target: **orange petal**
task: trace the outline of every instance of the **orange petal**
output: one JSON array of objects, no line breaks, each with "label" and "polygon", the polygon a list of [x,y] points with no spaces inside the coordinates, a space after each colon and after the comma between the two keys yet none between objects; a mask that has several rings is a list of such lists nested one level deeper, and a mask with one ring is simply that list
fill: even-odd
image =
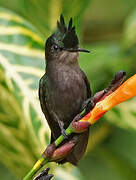
[{"label": "orange petal", "polygon": [[126,81],[115,91],[106,97],[105,98],[105,99],[99,102],[95,105],[94,109],[83,118],[82,117],[81,121],[87,121],[91,124],[93,124],[102,116],[109,110],[113,107],[120,103],[125,101],[135,96],[136,96],[136,74],[135,74]]},{"label": "orange petal", "polygon": [[136,74],[134,75],[122,84],[118,89],[108,96],[106,97],[102,103],[103,108],[106,110],[110,110],[110,109],[118,104],[119,104],[135,96],[136,96]]},{"label": "orange petal", "polygon": [[[101,101],[97,103],[89,115],[90,115],[88,119],[88,117],[86,114],[86,116],[79,121],[87,121],[91,124],[93,124],[101,117],[106,113],[106,111],[103,107],[102,105],[102,101]],[[86,117],[87,116],[87,119]]]}]

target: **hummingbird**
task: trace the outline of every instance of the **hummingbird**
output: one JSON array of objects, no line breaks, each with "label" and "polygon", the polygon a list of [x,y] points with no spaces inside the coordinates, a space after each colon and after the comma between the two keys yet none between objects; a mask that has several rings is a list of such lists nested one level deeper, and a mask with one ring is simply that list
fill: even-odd
[{"label": "hummingbird", "polygon": [[[60,17],[60,21],[57,21],[57,28],[55,32],[48,38],[45,44],[46,73],[42,77],[39,82],[39,98],[42,110],[44,114],[50,128],[51,132],[51,143],[53,142],[62,134],[67,141],[67,136],[65,130],[69,125],[77,114],[81,112],[88,102],[91,104],[89,100],[91,97],[91,91],[90,84],[84,72],[80,69],[78,61],[80,52],[84,52],[89,53],[89,51],[85,49],[79,48],[79,41],[76,32],[75,27],[72,22],[72,17],[69,21],[68,26],[66,26],[62,14]],[[58,163],[62,163],[69,162],[76,166],[77,164],[85,152],[88,142],[89,130],[87,130],[80,134],[76,135],[78,139],[78,142],[71,152],[64,159],[59,161]]]}]

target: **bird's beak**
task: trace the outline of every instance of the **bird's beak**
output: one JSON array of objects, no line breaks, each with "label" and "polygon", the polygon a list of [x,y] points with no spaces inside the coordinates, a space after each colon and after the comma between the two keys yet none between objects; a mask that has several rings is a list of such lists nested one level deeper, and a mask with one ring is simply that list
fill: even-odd
[{"label": "bird's beak", "polygon": [[77,51],[82,52],[90,53],[90,51],[85,49],[79,48],[78,47]]},{"label": "bird's beak", "polygon": [[75,49],[67,49],[67,51],[74,52],[83,52],[90,53],[90,51],[85,49],[79,48]]}]

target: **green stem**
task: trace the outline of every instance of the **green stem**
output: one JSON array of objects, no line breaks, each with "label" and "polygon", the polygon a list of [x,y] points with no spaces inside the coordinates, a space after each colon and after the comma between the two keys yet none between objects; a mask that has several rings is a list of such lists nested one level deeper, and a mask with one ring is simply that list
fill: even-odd
[{"label": "green stem", "polygon": [[33,167],[26,175],[22,180],[30,180],[40,169],[42,167],[47,163],[48,163],[48,159],[44,158],[46,157],[43,157],[39,158],[39,159],[35,164]]},{"label": "green stem", "polygon": [[[41,168],[42,167],[50,161],[44,156],[42,156],[42,157],[38,159],[38,160],[33,167],[26,175],[22,180],[31,180],[32,178]],[[64,140],[64,138],[61,134],[55,141],[54,143],[56,147]],[[67,131],[65,131],[68,136],[74,132],[74,131],[70,125],[66,130]]]}]

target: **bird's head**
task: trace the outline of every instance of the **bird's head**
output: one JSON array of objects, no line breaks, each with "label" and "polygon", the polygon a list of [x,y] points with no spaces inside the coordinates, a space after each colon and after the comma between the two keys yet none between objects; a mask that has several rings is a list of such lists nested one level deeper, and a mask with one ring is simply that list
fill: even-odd
[{"label": "bird's head", "polygon": [[90,52],[87,50],[79,48],[79,43],[77,35],[75,30],[75,26],[72,25],[72,17],[69,22],[68,27],[65,24],[65,22],[63,17],[61,14],[60,19],[60,21],[57,21],[57,29],[47,40],[45,46],[45,53],[46,61],[51,61],[55,59],[56,59],[59,61],[68,62],[73,61],[78,58],[79,52]]}]

